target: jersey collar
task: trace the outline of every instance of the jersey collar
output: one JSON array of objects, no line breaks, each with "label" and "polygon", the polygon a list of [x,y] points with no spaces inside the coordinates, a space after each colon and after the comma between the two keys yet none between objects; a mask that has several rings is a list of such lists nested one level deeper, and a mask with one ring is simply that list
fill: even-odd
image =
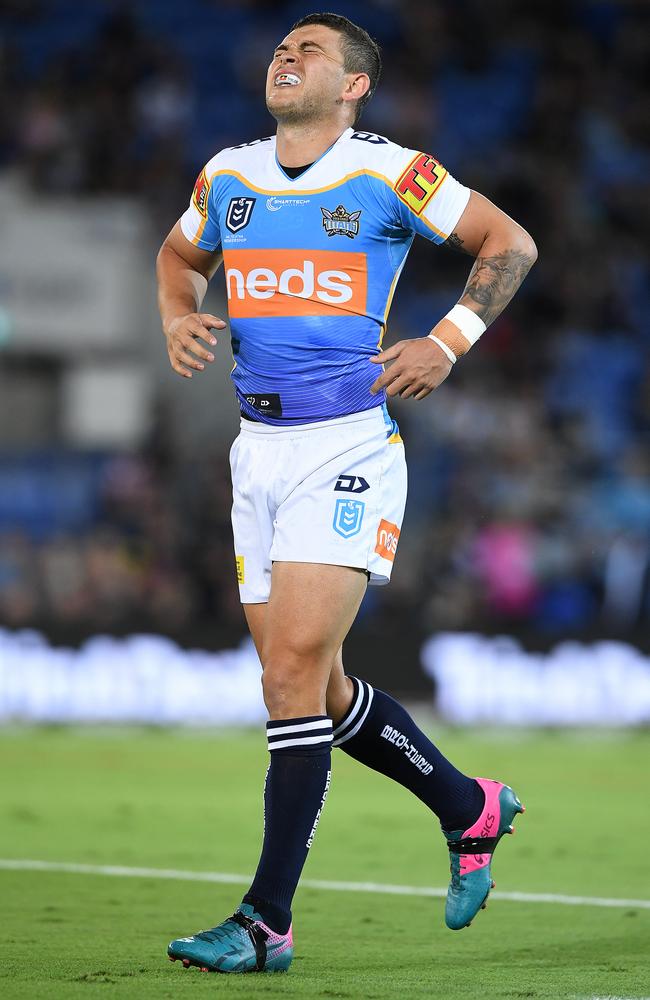
[{"label": "jersey collar", "polygon": [[352,127],[348,127],[305,171],[295,178],[291,178],[284,170],[279,162],[277,155],[277,144],[274,148],[274,157],[276,168],[283,179],[290,184],[294,184],[310,173],[338,144],[352,135],[354,130]]}]

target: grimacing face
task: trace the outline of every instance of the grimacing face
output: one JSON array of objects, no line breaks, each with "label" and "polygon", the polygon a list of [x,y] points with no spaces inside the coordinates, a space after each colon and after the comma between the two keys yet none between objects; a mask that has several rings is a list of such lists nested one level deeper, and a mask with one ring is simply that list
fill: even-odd
[{"label": "grimacing face", "polygon": [[290,32],[277,47],[267,73],[266,88],[266,101],[269,112],[281,123],[303,122],[328,117],[340,103],[349,81],[355,74],[345,74],[341,33],[322,25],[309,25]]}]

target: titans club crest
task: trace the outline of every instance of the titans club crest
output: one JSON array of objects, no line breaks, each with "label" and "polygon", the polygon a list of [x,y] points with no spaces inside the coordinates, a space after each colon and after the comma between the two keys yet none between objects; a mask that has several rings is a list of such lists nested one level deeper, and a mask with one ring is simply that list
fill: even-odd
[{"label": "titans club crest", "polygon": [[226,226],[230,232],[235,233],[239,232],[249,224],[256,199],[248,197],[231,198],[228,208],[225,219]]},{"label": "titans club crest", "polygon": [[361,210],[349,213],[343,205],[339,205],[336,209],[332,211],[321,206],[323,228],[329,237],[340,235],[353,239],[358,235],[360,228],[359,218],[361,214]]}]

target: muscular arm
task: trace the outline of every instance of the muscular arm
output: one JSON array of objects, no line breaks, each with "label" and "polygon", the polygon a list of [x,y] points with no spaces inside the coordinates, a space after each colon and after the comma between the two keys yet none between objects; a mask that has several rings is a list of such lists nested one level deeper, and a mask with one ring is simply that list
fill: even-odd
[{"label": "muscular arm", "polygon": [[[537,250],[534,242],[527,232],[486,198],[473,190],[468,204],[455,230],[443,245],[469,253],[476,258],[459,303],[476,312],[487,326],[495,320],[512,298],[537,258]],[[458,355],[464,353],[461,343]]]},{"label": "muscular arm", "polygon": [[211,328],[223,329],[226,325],[223,320],[213,315],[199,312],[210,279],[222,262],[221,252],[211,253],[196,247],[185,238],[178,221],[163,243],[157,257],[156,268],[158,283],[158,303],[171,366],[179,374],[191,379],[191,368],[200,372],[205,366],[203,361],[211,362],[215,358],[197,339],[201,338],[213,347],[216,343],[214,336],[209,332]]},{"label": "muscular arm", "polygon": [[[442,245],[466,252],[476,258],[459,303],[478,315],[487,326],[493,322],[511,300],[538,256],[535,243],[526,231],[482,195],[472,191],[467,206],[454,231]],[[394,362],[375,382],[371,388],[372,394],[384,387],[389,396],[397,395],[423,399],[446,378],[451,369],[451,361],[440,346],[426,336],[401,342],[371,358],[374,363]],[[448,346],[457,359],[466,353],[470,344],[457,325],[443,317],[430,333]]]}]

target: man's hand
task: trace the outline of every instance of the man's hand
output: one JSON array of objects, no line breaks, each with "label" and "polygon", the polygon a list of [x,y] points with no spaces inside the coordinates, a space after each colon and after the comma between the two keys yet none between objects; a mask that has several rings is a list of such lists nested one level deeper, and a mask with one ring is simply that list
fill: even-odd
[{"label": "man's hand", "polygon": [[369,390],[373,395],[385,388],[388,396],[412,397],[419,400],[424,398],[444,381],[451,371],[452,364],[437,343],[426,337],[399,342],[370,359],[373,363],[382,364],[391,361],[395,362],[381,374]]},{"label": "man's hand", "polygon": [[192,378],[192,370],[201,371],[205,368],[204,360],[209,363],[214,362],[214,356],[199,340],[204,341],[212,347],[218,342],[211,332],[211,328],[224,329],[227,323],[214,315],[196,312],[174,318],[165,331],[168,354],[172,368],[180,375],[187,378]]}]

